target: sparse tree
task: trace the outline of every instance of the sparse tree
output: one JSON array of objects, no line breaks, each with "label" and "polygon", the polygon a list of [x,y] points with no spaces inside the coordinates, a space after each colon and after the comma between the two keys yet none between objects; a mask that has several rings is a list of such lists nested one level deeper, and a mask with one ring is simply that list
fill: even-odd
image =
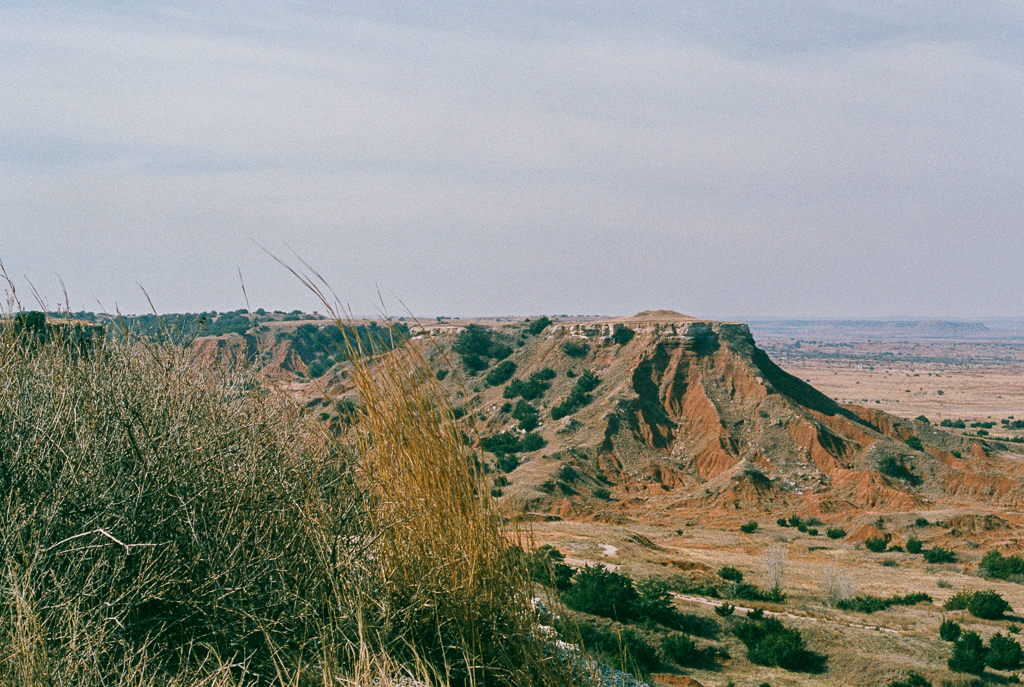
[{"label": "sparse tree", "polygon": [[770,547],[767,552],[765,557],[766,573],[766,578],[768,589],[774,592],[781,592],[785,573],[787,555],[787,551],[784,546],[776,544]]},{"label": "sparse tree", "polygon": [[840,602],[855,597],[856,593],[852,575],[848,572],[835,565],[828,565],[823,568],[820,581],[823,599],[829,606],[834,606]]}]

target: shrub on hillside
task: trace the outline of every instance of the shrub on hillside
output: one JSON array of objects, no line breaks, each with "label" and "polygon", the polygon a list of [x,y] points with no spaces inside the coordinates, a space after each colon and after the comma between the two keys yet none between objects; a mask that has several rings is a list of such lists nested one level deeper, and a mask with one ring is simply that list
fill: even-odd
[{"label": "shrub on hillside", "polygon": [[961,626],[957,623],[949,619],[945,619],[939,626],[939,636],[943,641],[952,642],[956,640],[961,635]]},{"label": "shrub on hillside", "polygon": [[531,322],[528,326],[528,331],[533,335],[540,334],[551,322],[550,318],[543,316]]},{"label": "shrub on hillside", "polygon": [[515,374],[517,367],[515,363],[508,360],[504,360],[493,368],[484,378],[484,381],[487,386],[497,386],[503,384],[507,381]]},{"label": "shrub on hillside", "polygon": [[578,636],[586,651],[599,657],[606,663],[620,669],[646,675],[660,666],[657,649],[636,632],[628,629],[616,632],[609,628],[588,623],[564,626],[562,634],[574,638]]},{"label": "shrub on hillside", "polygon": [[578,570],[571,585],[563,594],[563,602],[571,609],[620,621],[624,621],[634,618],[640,597],[631,579],[625,575],[599,565],[584,567]]},{"label": "shrub on hillside", "polygon": [[741,621],[734,629],[734,633],[747,648],[747,657],[753,664],[780,667],[787,670],[805,672],[821,672],[825,669],[826,657],[811,651],[806,648],[802,637],[798,630],[786,627],[776,618],[768,618],[760,621]]},{"label": "shrub on hillside", "polygon": [[1001,595],[994,591],[990,590],[984,590],[973,593],[967,607],[968,612],[977,617],[983,619],[993,620],[1002,618],[1006,613],[1012,610],[1009,603],[1004,600]]},{"label": "shrub on hillside", "polygon": [[865,547],[870,551],[877,553],[883,552],[886,550],[888,543],[888,539],[884,537],[873,537],[865,540],[864,543]]},{"label": "shrub on hillside", "polygon": [[932,687],[932,683],[922,676],[914,671],[910,671],[905,679],[895,680],[889,683],[887,687]]},{"label": "shrub on hillside", "polygon": [[535,407],[525,400],[519,400],[516,405],[511,414],[514,419],[518,420],[518,429],[529,432],[539,426],[539,412]]},{"label": "shrub on hillside", "polygon": [[679,666],[696,668],[713,669],[716,663],[717,650],[710,648],[699,649],[693,640],[683,633],[676,632],[664,636],[660,643],[662,651],[666,658]]},{"label": "shrub on hillside", "polygon": [[985,554],[979,564],[979,571],[983,577],[1006,580],[1021,578],[1024,574],[1024,558],[1018,555],[1004,557],[999,551],[993,550]]},{"label": "shrub on hillside", "polygon": [[905,442],[907,446],[916,451],[923,451],[923,445],[920,439],[916,435],[908,438]]},{"label": "shrub on hillside", "polygon": [[921,553],[923,546],[921,541],[915,537],[910,537],[906,542],[906,552],[913,554],[917,554]]},{"label": "shrub on hillside", "polygon": [[714,612],[718,615],[724,617],[732,616],[735,611],[735,606],[727,602],[722,604],[721,604],[714,607]]},{"label": "shrub on hillside", "polygon": [[581,341],[570,340],[563,343],[562,348],[563,352],[568,356],[572,358],[584,358],[588,354],[590,349],[589,344]]},{"label": "shrub on hillside", "polygon": [[989,639],[989,648],[985,655],[985,661],[988,666],[996,670],[1015,670],[1022,666],[1022,650],[1020,644],[1015,640],[998,632]]},{"label": "shrub on hillside", "polygon": [[628,344],[635,336],[635,331],[627,327],[623,326],[616,330],[612,337],[613,342],[618,345],[621,346]]},{"label": "shrub on hillside", "polygon": [[952,671],[980,675],[984,672],[985,664],[985,650],[983,642],[978,634],[974,632],[965,632],[954,643],[952,656],[947,661],[948,668]]},{"label": "shrub on hillside", "polygon": [[889,455],[891,456],[885,456],[878,461],[877,468],[878,472],[887,476],[903,480],[912,485],[917,485],[922,481],[921,478],[914,474],[904,462],[902,457],[898,457]]},{"label": "shrub on hillside", "polygon": [[564,563],[564,555],[556,548],[550,545],[544,545],[535,549],[529,557],[528,563],[531,576],[533,580],[546,586],[555,588],[561,591],[568,589],[575,573],[574,569]]},{"label": "shrub on hillside", "polygon": [[754,532],[758,529],[759,525],[757,521],[749,521],[741,525],[740,529],[743,533],[750,534]]},{"label": "shrub on hillside", "polygon": [[742,572],[735,568],[730,566],[722,566],[717,573],[720,578],[733,582],[742,582],[743,578]]},{"label": "shrub on hillside", "polygon": [[592,402],[593,398],[589,392],[593,391],[600,383],[601,379],[590,371],[585,371],[577,380],[566,399],[560,404],[552,409],[551,414],[552,418],[556,420],[572,414]]},{"label": "shrub on hillside", "polygon": [[953,551],[940,547],[935,547],[931,549],[923,551],[922,554],[926,562],[935,564],[948,563],[956,562],[956,556]]},{"label": "shrub on hillside", "polygon": [[840,539],[845,537],[847,533],[844,528],[838,527],[828,527],[826,530],[826,536],[830,539]]}]

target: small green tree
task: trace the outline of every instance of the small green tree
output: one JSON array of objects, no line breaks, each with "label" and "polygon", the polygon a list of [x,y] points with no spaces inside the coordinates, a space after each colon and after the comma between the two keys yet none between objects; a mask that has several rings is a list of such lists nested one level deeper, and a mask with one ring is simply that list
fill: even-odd
[{"label": "small green tree", "polygon": [[582,612],[623,621],[635,617],[639,596],[631,579],[623,574],[609,570],[602,566],[587,566],[578,570],[570,587],[563,594],[563,601],[569,608]]},{"label": "small green tree", "polygon": [[952,642],[959,638],[961,631],[961,626],[957,623],[949,619],[945,619],[939,626],[939,636],[943,641]]},{"label": "small green tree", "polygon": [[988,666],[997,670],[1015,670],[1021,666],[1022,658],[1022,650],[1019,642],[998,632],[989,639],[989,648],[985,656],[985,661]]},{"label": "small green tree", "polygon": [[990,590],[976,591],[972,596],[968,604],[967,610],[976,617],[983,619],[993,620],[1002,618],[1006,612],[1012,610],[1009,603],[1004,600],[1001,595],[994,591]]},{"label": "small green tree", "polygon": [[873,537],[865,540],[864,543],[865,547],[870,551],[877,553],[884,552],[887,547],[888,543],[887,539],[883,537]]},{"label": "small green tree", "polygon": [[906,552],[913,554],[919,554],[922,550],[922,542],[915,537],[910,537],[906,543]]},{"label": "small green tree", "polygon": [[955,641],[952,655],[947,662],[948,668],[952,671],[979,675],[984,672],[986,654],[983,642],[978,634],[972,631],[965,633]]},{"label": "small green tree", "polygon": [[757,521],[750,521],[740,526],[740,529],[743,533],[750,534],[754,532],[758,529],[759,525]]},{"label": "small green tree", "polygon": [[931,549],[923,551],[922,554],[926,562],[935,564],[948,563],[956,562],[956,556],[953,551],[940,547],[935,547]]}]

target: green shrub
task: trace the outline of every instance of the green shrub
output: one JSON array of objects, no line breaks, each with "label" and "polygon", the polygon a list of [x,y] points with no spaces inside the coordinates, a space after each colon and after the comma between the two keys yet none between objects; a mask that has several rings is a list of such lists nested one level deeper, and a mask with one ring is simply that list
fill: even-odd
[{"label": "green shrub", "polygon": [[735,610],[735,606],[727,602],[722,604],[714,606],[714,612],[718,615],[724,617],[732,616]]},{"label": "green shrub", "polygon": [[940,547],[935,547],[931,549],[923,551],[923,556],[926,562],[935,564],[948,563],[956,562],[956,556],[953,551]]},{"label": "green shrub", "polygon": [[966,609],[976,617],[983,619],[993,620],[1002,618],[1007,612],[1012,610],[1009,603],[1004,600],[1001,595],[994,591],[990,590],[984,590],[973,593]]},{"label": "green shrub", "polygon": [[948,668],[952,671],[981,675],[984,671],[986,654],[983,642],[978,634],[974,632],[965,632],[954,643],[952,656],[947,661]]},{"label": "green shrub", "polygon": [[840,539],[845,537],[847,533],[844,528],[838,527],[828,527],[826,530],[826,536],[831,539]]},{"label": "green shrub", "polygon": [[865,547],[870,551],[877,553],[883,552],[887,549],[888,541],[885,537],[873,537],[865,540],[864,543]]},{"label": "green shrub", "polygon": [[584,358],[588,354],[590,349],[589,344],[580,341],[570,340],[563,343],[562,348],[563,352],[568,356],[572,358]]},{"label": "green shrub", "polygon": [[549,368],[545,368],[530,375],[528,381],[524,381],[520,379],[513,379],[506,387],[503,392],[503,396],[508,399],[516,398],[518,396],[527,401],[541,398],[550,387],[549,381],[556,376],[553,370]]},{"label": "green shrub", "polygon": [[799,527],[802,522],[800,516],[796,515],[791,515],[788,520],[788,524],[793,527]]},{"label": "green shrub", "polygon": [[906,543],[906,552],[913,554],[917,554],[921,553],[923,545],[921,541],[915,537],[910,537]]},{"label": "green shrub", "polygon": [[1022,660],[1022,650],[1020,644],[1011,638],[998,632],[989,639],[989,647],[984,659],[988,666],[996,670],[1015,670],[1021,666]]},{"label": "green shrub", "polygon": [[782,517],[781,517],[777,519],[777,524],[781,527],[789,527],[789,524],[786,518]]},{"label": "green shrub", "polygon": [[547,316],[543,316],[531,322],[528,326],[528,331],[533,335],[540,334],[547,326],[551,324],[551,320]]},{"label": "green shrub", "polygon": [[917,517],[914,523],[916,527],[927,527],[930,523],[926,518],[922,517]]},{"label": "green shrub", "polygon": [[587,566],[578,570],[571,585],[563,594],[563,602],[571,609],[620,621],[624,621],[635,618],[640,597],[632,581],[628,576],[608,569],[602,566]]},{"label": "green shrub", "polygon": [[516,469],[520,462],[518,457],[514,454],[503,454],[496,457],[496,465],[501,472],[509,473]]},{"label": "green shrub", "polygon": [[912,485],[920,484],[921,478],[914,474],[903,461],[903,457],[885,456],[878,461],[877,468],[878,472],[887,476],[903,480]]},{"label": "green shrub", "polygon": [[546,442],[538,432],[528,432],[519,439],[519,447],[522,452],[531,452],[543,448],[546,444]]},{"label": "green shrub", "polygon": [[951,611],[962,610],[966,610],[974,593],[965,590],[956,593],[952,596],[943,604],[943,609]]},{"label": "green shrub", "polygon": [[836,603],[836,607],[845,610],[868,613],[884,610],[892,606],[911,606],[919,603],[932,601],[932,597],[926,593],[919,592],[905,595],[894,595],[884,598],[868,595],[860,595],[854,598],[841,600]]},{"label": "green shrub", "polygon": [[628,344],[635,336],[635,331],[627,327],[623,326],[616,330],[612,337],[613,342],[620,346]]},{"label": "green shrub", "polygon": [[694,641],[682,633],[676,632],[667,635],[661,640],[660,645],[663,653],[667,659],[682,667],[702,668],[709,669],[714,667],[715,663],[716,651],[711,648],[699,649]]},{"label": "green shrub", "polygon": [[551,412],[552,418],[556,420],[575,413],[581,408],[592,402],[593,398],[589,392],[595,389],[600,383],[601,379],[589,371],[585,371],[577,380],[567,398],[560,404],[554,407]]},{"label": "green shrub", "polygon": [[939,625],[939,636],[943,641],[952,642],[956,640],[961,635],[961,626],[952,620],[946,619]]},{"label": "green shrub", "polygon": [[556,548],[550,545],[539,546],[530,556],[528,562],[530,573],[533,580],[546,586],[555,588],[562,592],[568,589],[575,573],[574,569],[564,563],[564,555]]},{"label": "green shrub", "polygon": [[753,664],[779,667],[787,670],[806,672],[823,672],[827,657],[808,650],[798,630],[785,627],[780,621],[774,618],[768,618],[761,621],[743,621],[734,628],[734,633],[747,648],[747,657]]},{"label": "green shrub", "polygon": [[539,411],[532,405],[524,400],[519,400],[512,412],[512,417],[518,421],[518,429],[529,432],[539,426]]},{"label": "green shrub", "polygon": [[811,536],[817,536],[819,533],[818,529],[814,527],[808,527],[806,531],[807,534]]},{"label": "green shrub", "polygon": [[758,529],[759,525],[757,521],[749,521],[740,526],[740,530],[744,533],[750,534],[754,532]]},{"label": "green shrub", "polygon": [[888,687],[931,687],[933,683],[914,671],[910,671],[907,676],[907,677],[901,680],[895,680],[889,683]]},{"label": "green shrub", "polygon": [[674,626],[678,615],[672,605],[672,598],[670,586],[667,581],[659,579],[647,579],[634,584],[638,594],[638,598],[633,616],[637,620],[645,620],[669,626]]},{"label": "green shrub", "polygon": [[607,500],[611,498],[611,493],[609,489],[602,487],[598,487],[592,490],[592,495],[596,498],[603,500]]},{"label": "green shrub", "polygon": [[917,436],[913,436],[908,438],[905,442],[907,446],[916,451],[923,451],[923,446],[921,441]]},{"label": "green shrub", "polygon": [[497,386],[505,383],[515,374],[517,367],[515,363],[508,360],[504,360],[493,368],[488,373],[484,378],[484,381],[487,386]]},{"label": "green shrub", "polygon": [[1007,580],[1024,576],[1024,558],[1018,555],[1005,557],[999,552],[994,550],[985,554],[979,564],[979,571],[984,577],[998,579]]},{"label": "green shrub", "polygon": [[730,566],[722,566],[717,573],[720,578],[733,582],[742,582],[743,576],[740,570]]},{"label": "green shrub", "polygon": [[642,674],[648,674],[660,665],[657,649],[629,628],[618,633],[606,627],[599,627],[589,623],[580,623],[574,626],[570,625],[563,628],[563,634],[570,637],[578,636],[587,652],[598,656],[606,663],[617,668]]}]

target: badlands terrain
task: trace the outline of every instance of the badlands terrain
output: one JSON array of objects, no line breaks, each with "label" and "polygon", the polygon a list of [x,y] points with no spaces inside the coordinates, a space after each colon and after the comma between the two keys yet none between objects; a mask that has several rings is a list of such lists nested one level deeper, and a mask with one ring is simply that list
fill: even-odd
[{"label": "badlands terrain", "polygon": [[[639,580],[660,580],[672,593],[673,605],[698,628],[696,645],[713,653],[716,660],[648,676],[655,683],[717,685],[909,685],[913,674],[936,686],[1016,682],[1016,669],[985,668],[980,678],[948,667],[953,645],[939,637],[939,624],[951,619],[989,643],[993,635],[1017,636],[1024,621],[1024,585],[987,576],[978,564],[986,553],[1019,554],[1024,502],[1024,422],[1024,339],[1012,323],[1000,328],[942,323],[734,323],[700,320],[670,311],[651,311],[624,318],[505,318],[397,323],[395,332],[423,355],[425,378],[438,385],[486,474],[490,495],[510,527],[534,547],[549,545],[572,567],[601,565]],[[235,356],[259,359],[274,379],[332,431],[343,432],[358,405],[343,359],[320,349],[334,336],[330,321],[270,316],[228,333],[194,339],[195,354],[210,361]],[[778,617],[801,633],[808,649],[828,658],[819,671],[794,671],[753,662],[731,629],[748,610]],[[999,619],[982,619],[964,610],[943,608],[952,597],[986,590],[996,591],[1013,608]],[[850,600],[909,596],[920,602],[851,606]],[[736,572],[756,589],[737,595]],[[360,333],[385,332],[380,324],[363,322]],[[735,605],[733,617],[715,611],[724,603]],[[607,619],[611,631],[633,631]]]}]

